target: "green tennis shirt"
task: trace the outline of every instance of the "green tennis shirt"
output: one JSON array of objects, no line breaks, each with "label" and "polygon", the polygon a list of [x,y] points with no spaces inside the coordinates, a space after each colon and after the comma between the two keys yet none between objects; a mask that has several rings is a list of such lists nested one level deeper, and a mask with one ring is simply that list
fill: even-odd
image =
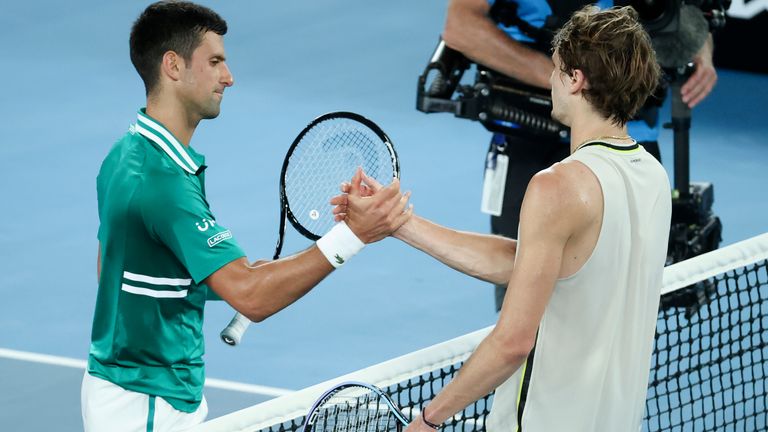
[{"label": "green tennis shirt", "polygon": [[204,182],[204,156],[183,145],[159,122],[149,117],[142,108],[138,114],[137,122],[113,147],[103,162],[97,178],[98,212],[100,222],[98,236],[101,246],[101,272],[93,324],[88,372],[129,390],[162,397],[179,411],[194,412],[201,402],[204,379],[204,339],[202,331],[204,307],[209,288],[201,282],[224,265],[245,255],[228,230],[217,222],[206,201]]}]

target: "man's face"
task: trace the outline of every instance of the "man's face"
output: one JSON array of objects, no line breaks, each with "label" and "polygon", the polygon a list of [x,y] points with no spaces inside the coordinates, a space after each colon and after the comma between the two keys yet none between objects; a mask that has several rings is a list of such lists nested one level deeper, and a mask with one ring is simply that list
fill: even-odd
[{"label": "man's face", "polygon": [[181,95],[183,101],[190,111],[201,119],[209,119],[217,117],[220,111],[220,106],[225,88],[230,87],[234,82],[233,77],[226,63],[223,41],[223,37],[213,32],[206,32],[200,45],[194,50],[190,60],[181,71],[181,77],[182,88]]},{"label": "man's face", "polygon": [[556,51],[552,57],[554,68],[550,76],[551,94],[553,107],[552,110],[552,118],[568,126],[566,113],[568,104],[566,97],[568,95],[568,91],[566,85],[570,78],[561,70],[561,62],[558,54]]}]

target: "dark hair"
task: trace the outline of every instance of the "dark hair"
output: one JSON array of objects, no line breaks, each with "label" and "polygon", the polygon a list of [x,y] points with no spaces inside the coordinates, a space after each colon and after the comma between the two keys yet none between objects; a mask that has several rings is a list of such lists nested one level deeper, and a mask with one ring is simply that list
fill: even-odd
[{"label": "dark hair", "polygon": [[631,7],[616,7],[600,11],[595,6],[587,6],[576,12],[562,29],[558,32],[553,41],[553,47],[561,61],[561,70],[570,76],[576,68],[583,72],[589,83],[589,88],[584,90],[584,96],[603,116],[622,126],[627,123],[642,106],[648,97],[658,85],[661,73],[649,36],[637,19],[637,12]]},{"label": "dark hair", "polygon": [[151,92],[158,83],[160,66],[163,55],[169,51],[174,51],[188,62],[191,58],[193,51],[201,44],[204,34],[209,31],[223,36],[227,31],[227,24],[217,13],[206,7],[184,1],[160,1],[149,5],[133,24],[130,36],[130,57],[133,64],[144,83],[147,95]]}]

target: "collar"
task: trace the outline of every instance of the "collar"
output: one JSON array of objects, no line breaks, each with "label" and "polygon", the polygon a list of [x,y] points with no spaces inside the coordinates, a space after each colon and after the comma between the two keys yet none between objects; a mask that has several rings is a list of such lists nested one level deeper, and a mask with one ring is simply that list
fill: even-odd
[{"label": "collar", "polygon": [[584,143],[577,148],[574,153],[579,150],[583,148],[596,145],[608,148],[612,150],[623,152],[632,151],[639,149],[639,145],[636,140],[632,139],[632,142],[627,144],[620,144],[612,143],[602,140],[594,139],[596,140],[591,140]]},{"label": "collar", "polygon": [[193,150],[182,145],[163,125],[146,114],[146,108],[141,108],[138,112],[135,130],[161,148],[177,165],[190,174],[197,174],[205,169],[204,161],[204,157],[198,154]]}]

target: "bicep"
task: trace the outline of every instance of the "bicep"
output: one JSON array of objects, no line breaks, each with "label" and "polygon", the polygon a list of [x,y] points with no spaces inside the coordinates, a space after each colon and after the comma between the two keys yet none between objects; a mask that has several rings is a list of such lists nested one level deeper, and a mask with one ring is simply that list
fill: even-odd
[{"label": "bicep", "polygon": [[573,215],[569,214],[569,208],[563,201],[561,183],[552,179],[539,179],[532,180],[524,199],[520,219],[520,231],[515,263],[499,321],[505,323],[517,332],[517,336],[525,338],[534,338],[537,329],[558,278],[566,244],[573,230]]},{"label": "bicep", "polygon": [[241,257],[226,264],[221,267],[206,278],[203,283],[213,290],[219,297],[231,305],[236,309],[240,310],[238,304],[242,298],[243,286],[243,281],[247,279],[249,271],[249,263],[245,257]]}]

